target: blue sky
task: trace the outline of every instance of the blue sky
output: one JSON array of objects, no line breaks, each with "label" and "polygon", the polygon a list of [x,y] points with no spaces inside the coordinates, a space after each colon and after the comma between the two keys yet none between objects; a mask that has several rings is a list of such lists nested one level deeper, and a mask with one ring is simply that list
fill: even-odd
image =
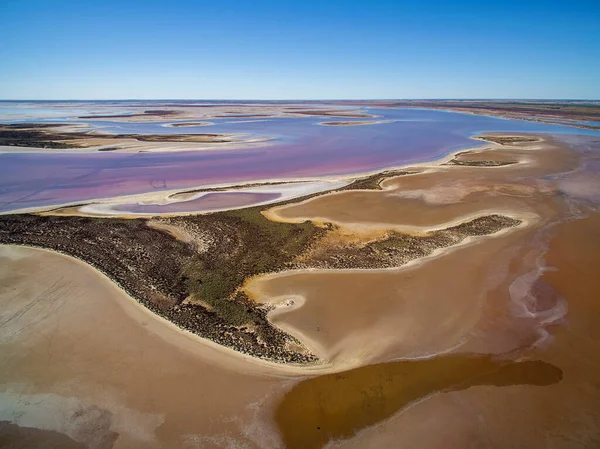
[{"label": "blue sky", "polygon": [[454,98],[569,98],[600,99],[600,1],[535,1],[531,0],[481,1],[325,1],[152,1],[50,1],[3,0],[0,5],[0,99],[108,99],[131,98],[257,99]]}]

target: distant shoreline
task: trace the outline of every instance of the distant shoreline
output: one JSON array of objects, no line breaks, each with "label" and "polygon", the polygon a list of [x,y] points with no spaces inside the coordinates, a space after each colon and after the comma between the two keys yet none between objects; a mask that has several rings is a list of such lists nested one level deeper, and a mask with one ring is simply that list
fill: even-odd
[{"label": "distant shoreline", "polygon": [[393,120],[381,120],[379,121],[347,121],[325,122],[320,122],[319,125],[326,126],[355,126],[374,125],[392,123],[395,121]]}]

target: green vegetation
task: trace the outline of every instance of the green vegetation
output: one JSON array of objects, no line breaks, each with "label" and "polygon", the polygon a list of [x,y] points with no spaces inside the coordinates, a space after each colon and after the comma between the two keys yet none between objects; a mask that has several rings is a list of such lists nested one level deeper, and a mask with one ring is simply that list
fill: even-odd
[{"label": "green vegetation", "polygon": [[518,136],[479,136],[474,138],[476,139],[496,143],[503,145],[509,145],[521,143],[534,142],[540,139]]},{"label": "green vegetation", "polygon": [[[316,360],[315,356],[302,348],[294,338],[269,323],[266,317],[268,309],[248,298],[240,289],[249,278],[261,274],[296,268],[378,268],[403,265],[407,261],[430,254],[434,249],[458,243],[467,236],[489,234],[503,228],[519,224],[517,220],[495,215],[479,218],[467,223],[419,237],[392,232],[384,239],[364,245],[317,245],[321,238],[335,228],[331,225],[322,229],[309,222],[295,224],[269,221],[261,213],[261,206],[246,209],[202,215],[153,219],[139,219],[99,218],[18,214],[0,216],[0,242],[49,248],[80,258],[104,272],[146,307],[181,327],[216,342],[244,353],[274,361],[290,363],[310,363]],[[176,239],[167,229],[175,229],[177,235],[185,235],[185,241]],[[378,177],[370,177],[370,182],[378,183]]]},{"label": "green vegetation", "polygon": [[[236,141],[234,135],[224,134],[172,134],[164,135],[142,134],[105,134],[100,136],[81,131],[60,131],[62,124],[5,124],[0,126],[0,145],[58,149],[64,149],[85,148],[105,144],[107,139],[111,139],[119,141],[129,139],[145,142],[210,142],[219,143]],[[113,147],[104,151],[109,151],[118,149]]]},{"label": "green vegetation", "polygon": [[384,179],[392,177],[397,176],[405,175],[415,173],[413,172],[400,170],[392,171],[383,172],[357,179],[350,184],[337,190],[339,191],[352,190],[381,190],[380,184]]},{"label": "green vegetation", "polygon": [[[263,273],[280,271],[290,267],[295,257],[303,252],[326,231],[308,222],[297,224],[279,223],[268,220],[260,213],[261,207],[216,213],[206,217],[212,222],[210,226],[202,227],[203,233],[210,232],[210,239],[215,245],[197,256],[184,267],[181,276],[192,298],[209,305],[213,311],[234,325],[261,324],[264,320],[265,311],[257,309],[244,293],[237,291],[248,278]],[[173,219],[169,221],[176,225],[180,219]]]},{"label": "green vegetation", "polygon": [[0,242],[49,248],[84,260],[104,272],[144,306],[181,327],[225,346],[250,355],[274,361],[290,363],[311,363],[316,357],[307,351],[297,351],[301,346],[294,338],[271,325],[266,318],[267,309],[250,300],[238,289],[248,277],[261,273],[280,270],[289,266],[296,257],[296,252],[300,253],[325,231],[308,223],[296,224],[282,224],[272,223],[265,219],[257,208],[234,212],[151,220],[172,225],[203,242],[201,247],[178,240],[169,233],[148,225],[148,219],[95,218],[66,216],[45,216],[22,214],[0,216]]},{"label": "green vegetation", "polygon": [[29,147],[59,149],[69,149],[81,147],[78,145],[64,142],[75,138],[68,133],[60,133],[56,132],[51,134],[44,130],[55,127],[59,125],[45,124],[24,125],[18,124],[5,124],[0,127],[0,145]]}]

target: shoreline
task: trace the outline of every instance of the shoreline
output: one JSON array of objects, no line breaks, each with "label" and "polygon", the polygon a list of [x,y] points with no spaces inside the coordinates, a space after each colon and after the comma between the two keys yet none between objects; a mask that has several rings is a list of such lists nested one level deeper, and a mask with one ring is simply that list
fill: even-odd
[{"label": "shoreline", "polygon": [[[142,313],[145,317],[149,317],[159,324],[158,328],[153,328],[153,333],[157,335],[164,340],[170,341],[173,337],[160,332],[165,330],[164,325],[170,332],[174,330],[177,335],[182,336],[191,341],[194,346],[199,344],[210,349],[220,355],[225,356],[231,360],[219,360],[219,357],[211,357],[212,361],[221,362],[222,366],[232,369],[233,367],[227,362],[243,362],[242,369],[246,370],[253,367],[260,368],[259,373],[274,376],[290,376],[294,378],[305,376],[312,373],[318,374],[332,372],[333,366],[324,362],[318,362],[311,365],[284,363],[279,363],[252,356],[202,337],[181,327],[146,307],[128,293],[120,284],[99,268],[75,256],[54,249],[50,249],[32,245],[0,243],[0,247],[14,248],[18,249],[23,248],[52,254],[75,262],[91,270],[98,276],[107,281],[121,293],[129,299],[126,304],[116,301],[131,316],[131,306],[136,311]],[[198,353],[197,348],[185,345],[176,345],[190,352]]]},{"label": "shoreline", "polygon": [[[245,148],[274,140],[274,136],[254,136],[248,133],[197,133],[159,134],[121,133],[107,132],[102,129],[95,129],[91,125],[83,123],[12,123],[4,124],[0,123],[0,153],[27,154],[59,154],[63,153],[82,154],[117,151],[121,153],[154,152],[178,152],[207,150],[223,147],[228,149]],[[186,126],[172,126],[176,128]],[[213,124],[201,122],[207,125]]]},{"label": "shoreline", "polygon": [[[273,273],[264,274],[257,277],[248,279],[242,288],[247,292],[249,297],[255,301],[263,303],[257,300],[265,294],[259,285],[255,287],[250,284],[265,282],[275,279],[305,274],[318,275],[337,274],[348,275],[366,273],[377,274],[390,273],[399,274],[405,271],[419,267],[444,256],[477,245],[485,240],[502,238],[508,234],[525,230],[531,227],[531,222],[524,220],[519,224],[488,235],[470,236],[459,243],[450,246],[437,248],[431,253],[422,257],[413,259],[399,266],[367,269],[355,268],[316,268],[294,269]],[[277,297],[266,303],[275,307],[267,315],[270,319],[304,307],[308,297],[300,294]],[[321,357],[327,352],[324,347],[301,330],[291,325],[278,324],[277,326],[304,343],[314,353]],[[339,372],[360,367],[363,360],[342,360],[333,364],[331,360],[327,360],[327,363],[333,370],[325,373]],[[464,342],[449,349],[417,356],[400,357],[392,361],[404,361],[432,359],[441,355],[448,354],[458,349],[466,343]]]},{"label": "shoreline", "polygon": [[370,125],[387,124],[395,122],[397,120],[391,119],[390,120],[368,121],[340,121],[320,122],[316,125],[325,126],[363,126]]},{"label": "shoreline", "polygon": [[[164,340],[170,340],[169,336],[161,333],[160,327],[164,326],[191,341],[195,345],[200,344],[226,357],[235,359],[245,364],[259,368],[266,368],[260,373],[275,376],[291,376],[292,378],[337,373],[360,366],[359,362],[349,363],[334,363],[330,360],[319,358],[311,363],[284,363],[258,357],[237,350],[209,339],[182,327],[150,309],[135,298],[118,282],[100,268],[78,257],[59,250],[32,245],[0,242],[0,247],[22,248],[49,253],[71,260],[91,270],[128,298],[127,305],[117,301],[130,315],[129,306],[133,306],[137,311],[159,323],[159,328],[152,331]],[[399,273],[405,270],[420,266],[445,255],[476,244],[484,240],[501,237],[509,233],[528,228],[532,222],[528,220],[523,220],[518,225],[502,229],[492,234],[469,236],[459,243],[450,246],[437,248],[430,254],[409,261],[399,266],[373,269],[338,269],[314,268],[289,270],[263,274],[247,279],[242,288],[254,302],[257,292],[247,288],[249,284],[259,279],[263,280],[307,273],[315,274],[340,273],[348,274],[366,272],[374,273],[393,272]],[[301,295],[296,295],[292,306],[279,303],[268,303],[274,307],[266,314],[269,318],[301,307],[307,299]],[[310,352],[320,346],[296,328],[277,326],[299,340]],[[409,357],[402,360],[413,360],[433,358],[446,352],[446,351],[417,357]],[[231,370],[231,365],[227,366],[227,360],[220,361]],[[283,302],[288,302],[292,297],[286,296]],[[185,349],[194,353],[194,347]],[[321,347],[315,353],[324,353]],[[217,361],[218,357],[212,359]]]},{"label": "shoreline", "polygon": [[[149,192],[112,197],[104,197],[81,201],[68,202],[45,206],[17,209],[9,211],[0,211],[0,215],[10,215],[14,214],[51,212],[56,209],[114,202],[120,200],[119,202],[142,200],[148,196],[162,198],[166,198],[182,193],[208,191],[214,189],[241,189],[250,185],[255,186],[274,184],[299,183],[306,182],[346,182],[351,183],[362,179],[392,171],[402,171],[415,167],[429,169],[441,168],[462,153],[481,151],[487,145],[492,145],[492,149],[499,149],[503,146],[493,142],[483,141],[475,136],[469,138],[480,143],[473,146],[459,149],[437,159],[418,162],[412,162],[379,169],[357,172],[341,175],[337,175],[314,177],[284,178],[272,178],[239,182],[219,183],[200,186],[166,190],[158,192]],[[508,136],[533,136],[537,138],[539,143],[551,136],[528,133],[502,133],[482,132],[481,136],[491,135]],[[502,169],[505,165],[485,167],[487,169]],[[335,193],[332,191],[325,191],[321,194]],[[520,164],[527,164],[526,160]],[[124,217],[129,217],[125,213]]]},{"label": "shoreline", "polygon": [[[2,223],[6,225],[2,242],[57,250],[90,265],[110,278],[142,306],[181,329],[250,357],[267,360],[271,363],[302,367],[319,365],[324,361],[311,352],[310,337],[301,332],[274,324],[269,318],[280,313],[279,300],[272,303],[258,301],[248,285],[258,279],[275,279],[290,275],[312,274],[389,273],[437,259],[459,248],[469,247],[478,242],[534,227],[540,218],[536,213],[509,206],[488,206],[466,213],[453,213],[450,219],[437,220],[435,225],[415,226],[405,223],[340,221],[315,214],[287,219],[273,213],[280,208],[296,207],[316,199],[363,192],[386,195],[395,180],[409,181],[425,174],[439,180],[443,171],[460,177],[465,171],[501,173],[503,169],[508,177],[519,165],[534,167],[535,158],[527,157],[527,153],[543,148],[551,152],[566,146],[547,144],[550,139],[514,134],[486,134],[491,140],[470,151],[503,155],[507,149],[518,161],[508,166],[443,167],[444,162],[466,154],[465,149],[454,152],[434,162],[420,164],[418,172],[399,172],[389,169],[367,178],[360,176],[357,190],[350,184],[336,190],[287,200],[270,208],[255,206],[230,211],[170,217],[155,217],[152,224],[148,218],[125,219],[72,217],[49,212],[32,215],[5,214]],[[228,313],[233,304],[237,307],[253,307],[254,318],[244,318],[263,325],[238,326],[218,310]],[[197,281],[200,286],[214,277],[226,287],[217,299],[204,300],[204,287],[193,287]],[[270,332],[275,340],[262,347],[260,341],[239,346],[234,336],[256,339],[259,332]],[[85,239],[73,247],[66,246],[60,235],[83,235]],[[139,245],[145,256],[138,261],[130,260],[129,250]],[[164,273],[151,274],[157,259],[170,267]],[[372,263],[372,249],[382,248],[388,254]],[[356,242],[344,240],[345,229],[353,233],[359,228]],[[223,254],[225,265],[213,264],[210,254]],[[93,246],[100,242],[113,248],[112,254],[105,254],[103,249]],[[233,241],[235,252],[223,247],[221,242]],[[318,252],[319,247],[331,253],[323,260]],[[147,252],[146,242],[151,242],[157,253]],[[293,235],[303,235],[301,243],[288,239]],[[379,231],[374,239],[364,233],[370,230]],[[284,246],[272,240],[270,236],[283,238]],[[268,245],[273,245],[280,253],[269,253]],[[123,271],[122,267],[135,267],[132,274]],[[254,247],[258,243],[267,241],[268,247]],[[251,267],[249,271],[237,271],[240,266]],[[202,268],[206,262],[215,265],[210,269]],[[492,142],[497,141],[511,141],[510,145]],[[341,265],[335,261],[351,257]],[[209,324],[218,317],[220,324]],[[289,243],[294,250],[285,249]],[[178,285],[169,287],[177,279]]]},{"label": "shoreline", "polygon": [[[61,207],[41,213],[48,213],[54,215],[76,215],[74,216],[133,218],[172,217],[214,213],[253,207],[265,206],[284,202],[314,194],[331,191],[346,185],[343,181],[307,181],[298,183],[289,182],[280,184],[266,183],[252,186],[227,189],[211,190],[207,189],[193,193],[187,198],[177,201],[174,197],[178,195],[184,195],[192,192],[178,192],[167,195],[155,194],[151,196],[147,194],[129,200],[138,202],[134,204],[128,203],[122,200],[118,202],[114,199],[104,202],[89,203],[82,206]],[[130,208],[149,206],[166,206],[193,202],[209,195],[231,195],[244,194],[278,194],[279,197],[242,205],[223,206],[205,210],[195,210],[151,213],[147,212],[121,211],[112,208],[122,206],[133,206]],[[78,208],[73,211],[67,210],[71,208]],[[326,183],[333,184],[333,186],[326,185]]]},{"label": "shoreline", "polygon": [[[428,173],[433,174],[438,173],[455,164],[449,164],[461,155],[506,149],[507,147],[495,142],[485,140],[485,136],[528,137],[533,137],[537,140],[530,141],[533,147],[528,147],[526,151],[535,151],[539,148],[534,145],[546,142],[552,139],[529,133],[482,133],[481,136],[474,136],[470,139],[486,143],[474,147],[458,150],[436,160],[391,167],[383,171],[367,172],[364,177],[380,175],[385,178],[380,183],[393,180],[396,176],[384,177],[387,171],[406,170],[407,173],[399,176],[409,176],[413,174],[419,174]],[[525,167],[531,164],[532,160],[525,158],[521,160],[499,165],[482,165],[475,163],[456,164],[457,167],[465,167],[482,168],[488,170]],[[276,213],[288,205],[276,205],[267,209],[263,213],[269,220],[292,223],[308,220],[310,217],[299,217],[289,220]],[[343,190],[327,192],[323,195],[344,195],[349,191]],[[380,227],[385,223],[363,224],[359,226],[369,228]],[[298,205],[306,204],[316,197],[311,197],[293,204]],[[323,217],[313,217],[309,219],[323,222],[328,220]],[[361,177],[348,178],[350,183],[363,178]],[[380,190],[386,190],[385,186],[379,185]],[[417,172],[411,172],[411,170],[422,169]],[[338,221],[337,225],[344,225]],[[489,144],[492,148],[486,148]]]},{"label": "shoreline", "polygon": [[[437,259],[441,254],[445,254],[445,251],[437,251],[441,249],[446,249],[449,251],[456,248],[471,245],[473,241],[480,241],[485,240],[484,237],[490,237],[500,235],[504,235],[513,228],[518,229],[530,228],[535,219],[535,215],[524,215],[522,211],[513,211],[505,208],[503,209],[482,209],[475,213],[464,215],[460,215],[455,217],[449,221],[447,220],[440,223],[436,226],[422,227],[418,228],[421,234],[426,230],[430,233],[450,231],[455,227],[459,227],[462,225],[467,226],[466,230],[476,221],[480,219],[486,219],[495,215],[496,215],[505,219],[511,219],[520,221],[516,226],[514,224],[506,226],[502,225],[498,230],[486,230],[472,234],[467,230],[465,235],[460,240],[456,241],[451,240],[445,243],[442,239],[439,243],[434,243],[436,245],[432,251],[426,250],[424,254],[418,252],[412,255],[402,256],[403,257],[408,257],[408,259],[399,259],[398,265],[382,268],[384,271],[396,270],[399,268],[404,267],[414,261],[431,260]],[[8,237],[2,240],[7,243],[28,244],[27,242],[34,242],[33,247],[45,246],[51,250],[58,248],[60,253],[65,253],[71,256],[75,255],[76,258],[92,266],[112,279],[114,274],[116,273],[122,276],[118,271],[116,272],[111,268],[114,271],[110,274],[102,269],[102,264],[111,263],[110,258],[106,260],[106,255],[103,256],[101,252],[96,255],[86,252],[85,245],[81,248],[73,249],[68,249],[61,243],[60,238],[55,243],[52,239],[54,238],[53,233],[67,232],[70,233],[75,232],[80,233],[78,229],[85,230],[85,228],[79,228],[76,226],[84,226],[85,222],[81,221],[76,221],[68,220],[72,217],[63,217],[55,215],[51,213],[38,215],[37,219],[35,215],[31,216],[32,218],[28,219],[29,225],[26,225],[28,232],[33,232],[33,240],[26,238],[21,242],[18,232],[18,221],[20,218],[17,216],[12,219],[10,219],[10,215],[4,215],[10,220],[4,222],[9,226],[17,226],[9,228],[14,230],[9,232]],[[269,228],[278,229],[282,226],[301,226],[299,225],[286,224],[279,220],[274,221],[267,216],[268,215],[261,206],[257,207],[244,209],[239,209],[232,214],[225,214],[225,215],[217,213],[209,214],[200,214],[191,217],[193,221],[187,221],[186,217],[175,218],[174,221],[168,221],[171,219],[163,218],[162,221],[172,226],[178,227],[186,232],[192,231],[192,242],[194,242],[196,238],[194,236],[194,228],[185,228],[193,223],[198,223],[199,229],[201,232],[205,232],[204,230],[206,225],[220,219],[221,220],[227,219],[223,223],[230,227],[228,220],[234,219],[238,220],[234,217],[246,217],[249,213],[248,217],[257,217],[255,218],[250,218],[248,223],[252,223],[260,217],[260,220],[264,220],[264,223],[259,226],[266,226]],[[250,272],[246,274],[240,273],[242,283],[238,288],[235,283],[231,286],[236,288],[228,291],[233,292],[238,292],[243,295],[250,280],[258,278],[263,278],[273,276],[283,276],[292,272],[296,272],[296,274],[301,274],[303,269],[301,266],[296,266],[298,262],[295,262],[295,257],[304,254],[310,246],[311,242],[320,242],[320,240],[310,240],[310,238],[297,250],[297,253],[292,253],[290,260],[290,255],[286,256],[282,260],[283,264],[273,266],[269,268],[268,266],[264,269],[257,272]],[[323,236],[328,233],[333,235],[340,226],[344,227],[348,227],[348,223],[336,226],[334,221],[325,219],[319,228],[319,221],[318,217],[314,216],[309,219],[314,224],[310,225],[300,225],[305,227],[305,229],[314,229],[309,232],[315,232],[314,236],[319,239]],[[149,309],[148,311],[158,315],[170,322],[176,327],[190,330],[187,320],[185,325],[174,319],[170,314],[164,315],[160,310],[155,304],[148,303],[148,298],[139,306]],[[112,228],[113,224],[111,223],[116,223],[114,219],[95,218],[93,223],[95,223],[99,226],[95,232],[97,234],[92,234],[86,239],[90,239],[92,244],[96,238],[102,239],[104,226],[109,226],[111,229],[111,233],[116,232],[116,228]],[[383,173],[379,172],[375,175],[377,178],[375,184],[369,184],[372,186],[368,189],[363,189],[366,191],[386,191],[385,186],[380,186],[379,184],[382,180],[387,181],[392,180],[398,177],[396,173],[388,169]],[[224,340],[220,339],[214,340],[214,337],[211,338],[206,335],[210,334],[202,334],[201,328],[195,333],[200,332],[199,338],[212,340],[219,342],[217,344],[231,347],[235,352],[250,354],[247,356],[264,358],[265,357],[270,360],[272,356],[258,356],[255,348],[250,352],[243,350],[236,346],[230,343],[226,344]],[[143,280],[144,275],[142,270],[137,276],[143,277],[137,280],[134,278],[127,278],[123,281],[114,280],[114,282],[121,286],[121,288],[127,292],[131,290],[131,285],[135,285],[140,282],[148,283],[148,288],[153,286],[151,278],[146,281]],[[416,229],[409,226],[395,226],[389,223],[387,223],[382,226],[381,224],[373,224],[369,227],[373,228],[386,230],[387,233],[394,231],[396,232],[401,231],[401,235],[410,235],[410,230],[415,231]],[[329,272],[327,267],[319,266],[318,265],[313,268],[307,268],[311,273],[320,272],[326,273],[331,272],[346,272],[346,268],[342,267],[342,268],[335,266]],[[129,229],[133,230],[138,228],[142,229],[145,225],[146,221],[142,220],[141,221],[135,220],[122,220],[118,222],[122,229],[123,226],[127,226],[126,222],[131,222],[133,227]],[[530,151],[532,147],[536,148],[539,143],[542,139],[537,138],[532,141],[531,139],[527,140],[528,146],[525,148],[520,148],[520,150]],[[319,363],[318,359],[312,360],[312,354],[308,359],[298,363],[298,366],[311,366]],[[135,287],[132,293],[128,293],[129,296],[138,303],[140,302],[140,294],[143,298],[146,293],[142,292],[135,292]],[[154,241],[158,236],[164,235],[165,230],[158,230],[154,229],[159,234],[148,234],[148,237],[143,237],[139,235],[138,239],[147,238]],[[366,266],[366,268],[355,268],[363,272],[377,273],[381,269],[370,266]],[[290,360],[281,360],[277,357],[271,361],[274,363],[296,365],[295,363],[291,363]],[[292,337],[291,344],[294,345],[294,339],[298,339],[294,335],[286,334],[283,329],[272,324],[270,325],[280,330],[285,335]],[[335,195],[336,193],[318,193],[311,195],[311,198],[321,197],[329,195]],[[127,239],[121,241],[117,241],[118,245],[124,245],[124,248],[129,248],[130,246]],[[375,240],[386,245],[386,234],[385,234]],[[497,167],[489,167],[483,168],[479,166],[475,166],[474,169],[478,171],[485,170],[489,170]],[[295,205],[302,204],[302,201],[297,201],[297,199],[292,199],[286,202]],[[260,256],[260,254],[254,254],[252,249],[244,249],[244,252],[249,252],[251,257]],[[189,307],[194,306],[193,303],[188,304],[184,301],[175,303],[185,305],[187,311]],[[172,248],[168,250],[170,251],[173,249],[170,245],[169,240],[164,240],[165,237],[163,236],[164,244],[168,246],[164,248]],[[100,257],[100,262],[95,263],[87,261],[92,259],[95,257]],[[217,265],[217,271],[221,272],[232,269],[230,268],[221,268]],[[446,160],[454,157],[454,153],[443,157],[442,160]],[[461,170],[449,167],[441,168],[437,167],[441,170]],[[140,233],[136,230],[129,238],[133,238]],[[39,231],[35,231],[38,222],[42,226]],[[69,230],[68,223],[75,226],[72,231]],[[360,263],[360,259],[362,252],[357,253],[359,257],[356,263]],[[399,178],[404,179],[407,175],[402,173]],[[286,270],[286,264],[292,263],[292,266]],[[118,256],[120,249],[113,255],[114,258]],[[178,270],[177,265],[173,265],[172,269]],[[42,240],[35,240],[39,238],[34,235],[40,235]],[[218,233],[220,224],[214,231]],[[123,286],[122,282],[125,282],[125,285],[129,285],[129,288]],[[421,246],[421,240],[418,240],[417,244]],[[310,263],[310,253],[305,253],[309,255],[308,263]],[[51,234],[47,234],[44,229],[48,230]],[[334,227],[332,228],[328,228],[331,223]],[[266,312],[267,318],[271,312]],[[78,257],[83,254],[86,258]],[[489,212],[496,212],[490,216]],[[126,263],[125,259],[119,263]],[[217,327],[214,331],[220,332]],[[201,240],[206,238],[204,237],[199,241],[204,245]],[[433,167],[432,162],[428,166]],[[477,238],[471,237],[474,235],[478,236]],[[435,240],[439,237],[431,237]],[[182,253],[179,257],[185,257]],[[168,293],[169,289],[163,291]],[[349,192],[348,190],[339,193]],[[234,238],[241,238],[239,235]],[[423,242],[429,241],[426,238]],[[186,245],[193,245],[188,242]],[[159,279],[158,282],[165,282]],[[177,294],[182,295],[183,291]],[[464,154],[464,149],[460,151]],[[251,296],[248,301],[252,301]],[[175,306],[178,311],[179,306]],[[173,232],[167,233],[173,235]],[[397,262],[388,262],[392,264]],[[195,307],[204,307],[199,305]],[[299,343],[302,344],[302,338]],[[358,189],[354,192],[362,190]],[[64,251],[60,251],[61,247]],[[189,296],[189,292],[185,294]],[[347,269],[352,270],[352,267]],[[233,221],[232,224],[237,222]],[[46,219],[51,221],[45,221]],[[143,231],[147,233],[149,231]],[[242,240],[243,243],[246,240]],[[361,248],[360,251],[364,251]],[[201,310],[196,308],[195,310]],[[193,333],[196,331],[190,331]],[[310,348],[307,348],[310,352]],[[325,228],[322,227],[324,224]],[[91,231],[92,228],[88,229]],[[45,225],[46,222],[48,226]],[[161,291],[160,289],[157,293]],[[175,316],[180,316],[176,314]],[[171,318],[166,318],[168,316]]]},{"label": "shoreline", "polygon": [[[600,115],[596,115],[587,117],[582,112],[582,117],[571,118],[566,115],[558,115],[546,114],[545,110],[531,111],[528,116],[526,112],[519,111],[517,106],[514,111],[509,109],[503,110],[488,106],[484,100],[472,100],[470,105],[447,105],[445,100],[432,101],[409,100],[399,103],[391,104],[379,104],[378,107],[404,108],[409,109],[436,110],[457,113],[475,115],[492,117],[509,120],[517,120],[537,123],[575,128],[596,131],[600,130]],[[597,123],[592,125],[577,122],[588,121]],[[538,107],[544,105],[541,103],[537,104],[533,103]],[[515,102],[514,105],[520,105],[520,102]],[[522,105],[527,105],[527,102],[523,102]]]},{"label": "shoreline", "polygon": [[[179,153],[220,150],[221,151],[243,149],[266,146],[277,138],[271,137],[256,137],[247,139],[226,141],[200,141],[196,142],[190,141],[174,141],[162,142],[142,141],[127,138],[125,142],[95,145],[87,147],[63,148],[24,147],[7,145],[0,145],[0,154],[75,154],[82,155],[116,151],[122,154],[149,153]],[[97,135],[101,139],[105,137]],[[239,134],[238,137],[245,135]]]}]

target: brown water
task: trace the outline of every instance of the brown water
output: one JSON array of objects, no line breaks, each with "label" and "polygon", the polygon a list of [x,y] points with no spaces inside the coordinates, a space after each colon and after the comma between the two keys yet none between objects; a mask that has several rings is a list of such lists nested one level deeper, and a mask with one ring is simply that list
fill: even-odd
[{"label": "brown water", "polygon": [[[554,228],[546,260],[554,269],[544,274],[540,279],[568,301],[568,314],[565,321],[551,329],[552,338],[547,344],[528,349],[509,355],[514,360],[534,360],[540,371],[523,367],[534,379],[543,380],[543,373],[550,374],[554,366],[562,372],[562,379],[554,383],[520,382],[500,388],[482,383],[467,388],[450,388],[425,400],[417,399],[389,418],[360,432],[355,437],[339,445],[345,449],[382,448],[424,448],[507,447],[541,449],[554,448],[600,448],[600,356],[598,350],[600,346],[600,280],[595,269],[600,263],[600,213],[595,212],[589,218],[562,224]],[[445,372],[437,372],[442,378]]]},{"label": "brown water", "polygon": [[317,449],[323,447],[328,441],[349,438],[362,429],[385,420],[409,404],[438,392],[461,390],[477,385],[492,386],[531,385],[544,386],[559,382],[562,378],[562,371],[555,366],[541,361],[510,362],[492,359],[488,356],[471,357],[467,356],[446,356],[432,359],[371,365],[337,374],[331,374],[306,380],[296,385],[285,397],[277,409],[275,417],[288,449]]}]

